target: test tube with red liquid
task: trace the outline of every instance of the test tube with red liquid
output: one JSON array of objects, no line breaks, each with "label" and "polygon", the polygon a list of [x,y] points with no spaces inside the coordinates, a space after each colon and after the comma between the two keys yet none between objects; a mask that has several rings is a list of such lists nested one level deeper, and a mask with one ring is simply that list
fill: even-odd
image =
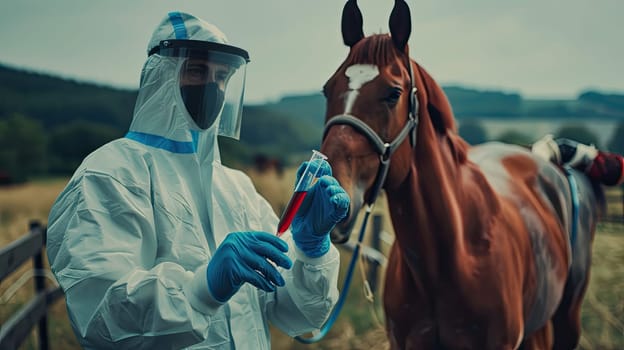
[{"label": "test tube with red liquid", "polygon": [[293,194],[289,201],[285,210],[282,215],[277,227],[277,236],[279,237],[289,228],[294,217],[307,194],[308,190],[314,185],[318,178],[318,172],[321,167],[322,161],[328,159],[325,155],[313,149],[313,153],[297,183]]}]

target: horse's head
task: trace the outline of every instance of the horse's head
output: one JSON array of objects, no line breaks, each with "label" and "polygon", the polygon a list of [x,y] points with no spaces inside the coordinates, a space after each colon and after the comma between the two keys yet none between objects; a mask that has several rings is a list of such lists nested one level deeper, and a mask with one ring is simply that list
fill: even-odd
[{"label": "horse's head", "polygon": [[362,29],[362,16],[355,0],[349,0],[344,7],[342,17],[342,32],[344,43],[350,47],[350,54],[324,86],[324,93],[327,99],[326,126],[321,151],[327,155],[335,176],[351,197],[351,206],[348,217],[332,233],[332,241],[340,243],[347,240],[356,215],[365,203],[372,203],[381,187],[402,182],[410,170],[411,143],[415,142],[415,133],[417,102],[415,95],[415,78],[407,44],[411,30],[411,18],[408,6],[404,0],[396,0],[389,20],[390,34],[380,34],[364,37]]}]

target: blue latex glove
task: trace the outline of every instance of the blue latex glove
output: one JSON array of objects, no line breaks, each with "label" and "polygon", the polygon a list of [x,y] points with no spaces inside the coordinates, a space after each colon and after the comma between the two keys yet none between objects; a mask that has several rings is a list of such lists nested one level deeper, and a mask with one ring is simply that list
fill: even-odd
[{"label": "blue latex glove", "polygon": [[291,268],[293,262],[284,253],[288,251],[288,244],[274,235],[264,232],[236,232],[228,234],[215,252],[207,267],[207,274],[208,288],[213,297],[220,302],[226,302],[236,293],[245,282],[250,283],[260,289],[270,292],[275,291],[276,286],[284,286],[285,282],[278,270],[267,259],[272,261],[277,265],[287,269]]},{"label": "blue latex glove", "polygon": [[[330,239],[329,234],[336,224],[342,220],[346,215],[348,211],[350,203],[350,198],[335,178],[331,176],[332,172],[329,164],[324,160],[318,164],[320,177],[316,183],[309,189],[307,195],[292,222],[291,230],[295,244],[308,256],[313,258],[322,256],[330,249]],[[299,168],[297,174],[297,181],[302,174],[308,162],[304,162]]]}]

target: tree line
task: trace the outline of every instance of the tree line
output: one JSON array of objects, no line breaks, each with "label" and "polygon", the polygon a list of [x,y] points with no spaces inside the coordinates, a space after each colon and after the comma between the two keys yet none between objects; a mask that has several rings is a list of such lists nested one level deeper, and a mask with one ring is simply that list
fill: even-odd
[{"label": "tree line", "polygon": [[[0,183],[9,183],[22,182],[34,177],[59,176],[66,176],[71,174],[89,153],[108,142],[123,136],[127,130],[92,121],[76,120],[60,125],[48,128],[38,120],[15,112],[7,118],[0,118]],[[310,149],[319,147],[320,135],[309,134],[305,125],[295,125],[287,118],[251,106],[246,112],[242,128],[240,141],[226,138],[219,138],[222,160],[227,165],[238,167],[250,165],[259,154],[277,158],[284,163],[289,163],[289,158],[308,153]]]}]

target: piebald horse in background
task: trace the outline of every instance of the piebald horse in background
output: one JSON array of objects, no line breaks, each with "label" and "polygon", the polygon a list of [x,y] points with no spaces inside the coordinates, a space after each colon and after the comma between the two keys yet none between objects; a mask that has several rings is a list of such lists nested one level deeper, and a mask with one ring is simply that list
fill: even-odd
[{"label": "piebald horse in background", "polygon": [[[326,126],[321,149],[329,158],[335,176],[352,198],[349,216],[331,236],[336,243],[347,241],[355,217],[363,205],[373,202],[380,187],[385,190],[396,238],[390,253],[384,289],[384,305],[387,332],[392,349],[572,349],[578,344],[580,336],[580,307],[588,282],[593,234],[604,200],[598,186],[593,185],[583,173],[571,170],[573,188],[562,169],[537,157],[524,147],[499,143],[470,146],[458,135],[452,110],[442,89],[420,65],[410,58],[407,42],[411,32],[410,10],[403,0],[396,0],[389,20],[390,34],[363,36],[362,16],[355,0],[348,0],[342,12],[342,33],[344,42],[350,49],[348,56],[323,87],[327,101]],[[573,199],[578,199],[579,206],[572,208]],[[570,231],[577,232],[571,240]]]}]

